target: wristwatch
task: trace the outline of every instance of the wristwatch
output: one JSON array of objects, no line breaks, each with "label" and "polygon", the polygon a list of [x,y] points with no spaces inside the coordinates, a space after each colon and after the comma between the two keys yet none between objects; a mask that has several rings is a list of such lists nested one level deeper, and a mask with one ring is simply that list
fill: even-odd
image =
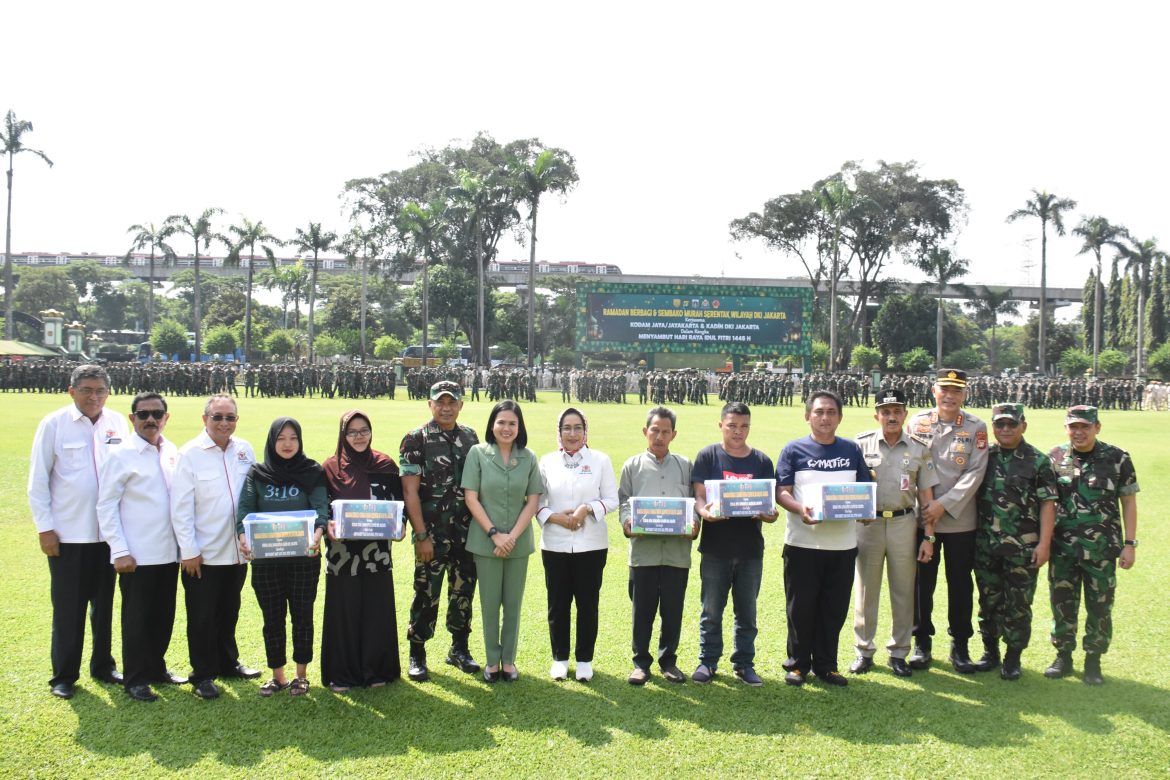
[{"label": "wristwatch", "polygon": [[937,537],[934,535],[928,535],[924,536],[924,540],[933,544],[937,541]]},{"label": "wristwatch", "polygon": [[490,538],[499,533],[499,531],[494,525],[487,530],[487,536]]},{"label": "wristwatch", "polygon": [[421,532],[412,532],[412,541],[416,543],[419,542],[425,541],[429,539],[429,532],[425,531]]},{"label": "wristwatch", "polygon": [[1138,545],[1138,541],[1135,539],[1127,539],[1123,541],[1125,545],[1134,547],[1135,549]]}]

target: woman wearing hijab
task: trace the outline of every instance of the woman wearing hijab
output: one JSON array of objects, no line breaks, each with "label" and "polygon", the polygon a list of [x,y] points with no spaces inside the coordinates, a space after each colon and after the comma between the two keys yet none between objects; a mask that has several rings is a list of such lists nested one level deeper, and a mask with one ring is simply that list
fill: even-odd
[{"label": "woman wearing hijab", "polygon": [[519,633],[519,623],[529,555],[535,551],[531,523],[536,512],[542,487],[535,455],[526,447],[527,435],[520,406],[511,399],[496,403],[489,416],[484,443],[476,445],[468,452],[461,481],[467,508],[473,519],[468,534],[466,549],[475,556],[486,657],[483,675],[487,682],[519,680],[519,673],[515,665]]},{"label": "woman wearing hijab", "polygon": [[[293,697],[308,693],[307,665],[313,658],[313,611],[320,573],[319,547],[329,516],[323,469],[318,463],[304,455],[300,424],[293,418],[279,417],[272,423],[266,442],[264,463],[253,465],[247,476],[237,509],[237,530],[241,552],[251,561],[243,523],[245,516],[255,512],[293,511],[311,509],[317,512],[312,543],[304,556],[252,561],[251,581],[263,616],[263,633],[268,665],[272,670],[272,678],[261,686],[260,695],[268,697],[287,688]],[[294,662],[297,676],[290,682],[286,676],[286,614],[291,615]]]},{"label": "woman wearing hijab", "polygon": [[[380,687],[400,677],[401,669],[397,641],[397,631],[390,542],[386,540],[345,541],[333,538],[331,523],[326,556],[326,581],[322,651],[322,679],[334,692],[341,693],[352,687]],[[368,417],[361,411],[351,410],[341,417],[336,453],[324,462],[329,500],[402,500],[402,491],[399,469],[392,458],[372,448],[372,427]]]},{"label": "woman wearing hijab", "polygon": [[576,680],[587,681],[593,677],[592,663],[598,627],[598,606],[603,573],[608,553],[608,531],[604,517],[619,506],[617,486],[610,457],[587,446],[587,421],[582,412],[570,406],[558,418],[558,450],[540,458],[539,468],[544,490],[537,519],[541,529],[541,548],[548,599],[548,620],[553,661],[549,674],[555,681],[567,678],[571,631],[571,607],[576,602],[576,642],[574,650]]}]

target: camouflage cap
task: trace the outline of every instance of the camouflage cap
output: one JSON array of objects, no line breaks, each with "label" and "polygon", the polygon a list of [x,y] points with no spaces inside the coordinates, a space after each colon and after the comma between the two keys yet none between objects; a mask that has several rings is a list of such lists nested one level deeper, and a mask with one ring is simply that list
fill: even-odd
[{"label": "camouflage cap", "polygon": [[875,409],[888,405],[896,405],[907,406],[907,400],[904,392],[898,389],[891,388],[879,391],[875,399]]},{"label": "camouflage cap", "polygon": [[965,371],[959,369],[947,368],[942,368],[937,373],[936,383],[941,386],[951,386],[965,388],[967,387],[967,375]]},{"label": "camouflage cap", "polygon": [[1078,405],[1068,408],[1065,424],[1082,423],[1094,424],[1098,422],[1098,410],[1096,406],[1082,405]]},{"label": "camouflage cap", "polygon": [[450,395],[454,400],[458,401],[462,399],[462,389],[457,383],[445,380],[437,382],[431,386],[429,396],[430,400],[437,400],[444,395]]},{"label": "camouflage cap", "polygon": [[1017,403],[1005,403],[993,405],[991,419],[993,423],[998,420],[1003,419],[1011,419],[1018,423],[1024,421],[1024,405]]}]

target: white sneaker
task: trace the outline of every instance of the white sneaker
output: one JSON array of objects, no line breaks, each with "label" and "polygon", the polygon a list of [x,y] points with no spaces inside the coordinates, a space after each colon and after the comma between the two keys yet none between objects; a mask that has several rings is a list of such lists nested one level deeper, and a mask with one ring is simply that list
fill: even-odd
[{"label": "white sneaker", "polygon": [[562,661],[554,660],[549,671],[550,677],[554,680],[562,681],[568,678],[568,661]]},{"label": "white sneaker", "polygon": [[591,662],[577,662],[575,676],[578,681],[590,681],[593,677],[593,672]]}]

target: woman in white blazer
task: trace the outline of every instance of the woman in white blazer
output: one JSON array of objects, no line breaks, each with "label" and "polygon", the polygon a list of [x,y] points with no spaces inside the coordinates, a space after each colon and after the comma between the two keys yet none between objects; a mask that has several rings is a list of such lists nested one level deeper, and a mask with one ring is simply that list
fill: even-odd
[{"label": "woman in white blazer", "polygon": [[575,675],[578,680],[587,681],[593,677],[592,664],[598,627],[598,602],[608,551],[608,531],[605,516],[618,508],[618,491],[610,457],[587,446],[587,420],[581,411],[571,407],[564,410],[558,418],[558,449],[541,457],[539,468],[544,488],[537,519],[541,529],[541,548],[548,598],[548,619],[553,660],[549,675],[556,680],[567,679],[571,631],[570,618],[572,606],[576,603]]}]

